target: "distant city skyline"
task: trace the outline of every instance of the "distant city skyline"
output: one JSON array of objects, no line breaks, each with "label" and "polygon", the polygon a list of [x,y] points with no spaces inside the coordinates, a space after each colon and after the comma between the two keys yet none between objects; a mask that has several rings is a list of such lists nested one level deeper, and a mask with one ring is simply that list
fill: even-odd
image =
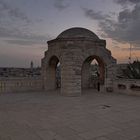
[{"label": "distant city skyline", "polygon": [[87,0],[89,1],[81,0],[11,0],[0,0],[0,67],[30,67],[30,62],[33,61],[35,67],[40,66],[41,64],[41,59],[47,49],[47,45],[46,43],[48,40],[55,39],[60,33],[69,28],[76,27],[81,27],[86,28],[92,31],[96,34],[102,39],[106,39],[107,43],[106,47],[111,51],[113,56],[117,59],[118,63],[128,63],[130,54],[130,44],[132,44],[132,59],[140,59],[140,34],[139,30],[140,20],[140,0]]}]

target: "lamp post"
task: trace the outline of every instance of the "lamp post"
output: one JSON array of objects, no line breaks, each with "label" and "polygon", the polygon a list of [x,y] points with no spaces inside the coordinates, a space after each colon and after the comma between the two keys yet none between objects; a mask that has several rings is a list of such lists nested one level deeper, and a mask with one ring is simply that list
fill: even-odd
[{"label": "lamp post", "polygon": [[132,52],[131,54],[132,48],[132,44],[130,42],[130,50],[129,61],[131,64]]}]

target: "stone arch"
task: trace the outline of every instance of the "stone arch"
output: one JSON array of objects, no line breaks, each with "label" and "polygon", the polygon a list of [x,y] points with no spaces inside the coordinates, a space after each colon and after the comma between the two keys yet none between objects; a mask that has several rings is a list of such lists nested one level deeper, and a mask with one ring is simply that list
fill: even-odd
[{"label": "stone arch", "polygon": [[[101,78],[104,84],[105,81],[105,86],[104,90],[107,86],[110,87],[112,86],[112,73],[113,69],[111,69],[114,64],[116,64],[116,60],[111,56],[111,52],[106,48],[106,41],[99,38],[96,34],[91,31],[87,29],[76,27],[77,28],[73,28],[66,30],[59,35],[58,35],[56,39],[48,41],[48,49],[45,53],[45,55],[43,59],[42,60],[42,73],[43,85],[45,90],[54,89],[56,88],[54,77],[54,70],[58,59],[60,61],[61,67],[61,94],[67,96],[77,96],[81,95],[81,81],[82,75],[81,77],[82,72],[81,72],[84,66],[83,65],[89,64],[92,59],[96,59],[100,65],[100,73],[101,73],[100,78],[100,80]],[[105,69],[105,68],[108,68],[108,73]],[[105,78],[106,73],[108,74]],[[52,57],[55,56],[57,57]]]},{"label": "stone arch", "polygon": [[[55,90],[57,88],[56,73],[57,64],[60,62],[60,65],[61,63],[59,57],[55,56],[57,55],[53,55],[48,58],[45,67],[46,65],[44,73],[44,77],[46,77],[45,82],[44,80],[45,85],[44,86],[46,87],[43,87],[47,90]],[[61,67],[61,65],[59,66]]]},{"label": "stone arch", "polygon": [[[113,63],[116,63],[116,59],[114,59],[111,55],[110,49],[109,51],[108,49],[101,47],[103,46],[97,46],[95,45],[94,47],[93,43],[91,46],[88,46],[93,49],[87,49],[85,53],[84,51],[82,54],[83,58],[82,56],[82,65],[84,61],[89,57],[96,57],[94,58],[100,62],[101,60],[103,62],[105,66],[109,65]],[[96,49],[97,50],[94,49],[95,47]]]},{"label": "stone arch", "polygon": [[99,71],[100,75],[99,76],[99,80],[101,84],[104,84],[105,80],[105,65],[106,65],[102,58],[99,58],[101,57],[94,55],[90,55],[92,56],[87,57],[83,62],[81,69],[81,88],[89,88],[90,76],[90,66],[91,62],[95,59],[98,63],[99,67]]}]

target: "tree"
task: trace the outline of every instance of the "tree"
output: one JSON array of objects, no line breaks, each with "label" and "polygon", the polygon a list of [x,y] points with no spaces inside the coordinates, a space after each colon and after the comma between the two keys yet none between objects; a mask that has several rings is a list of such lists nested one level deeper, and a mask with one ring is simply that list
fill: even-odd
[{"label": "tree", "polygon": [[123,72],[124,77],[130,79],[140,79],[140,61],[137,60],[132,63],[129,63],[127,67],[125,67],[127,68],[122,70]]}]

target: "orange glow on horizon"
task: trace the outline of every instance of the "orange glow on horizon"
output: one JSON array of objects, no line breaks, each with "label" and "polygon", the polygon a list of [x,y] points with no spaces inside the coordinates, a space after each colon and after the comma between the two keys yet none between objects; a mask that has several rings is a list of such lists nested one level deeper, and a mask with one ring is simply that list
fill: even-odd
[{"label": "orange glow on horizon", "polygon": [[[113,57],[117,59],[117,63],[126,63],[130,62],[129,57],[130,59],[130,44],[127,43],[127,44],[118,43],[118,42],[115,44],[114,45],[112,39],[106,39],[107,44],[106,46],[111,52]],[[140,48],[139,50],[135,50],[133,45],[131,52],[131,60],[133,61],[138,59],[139,61],[140,59]]]}]

